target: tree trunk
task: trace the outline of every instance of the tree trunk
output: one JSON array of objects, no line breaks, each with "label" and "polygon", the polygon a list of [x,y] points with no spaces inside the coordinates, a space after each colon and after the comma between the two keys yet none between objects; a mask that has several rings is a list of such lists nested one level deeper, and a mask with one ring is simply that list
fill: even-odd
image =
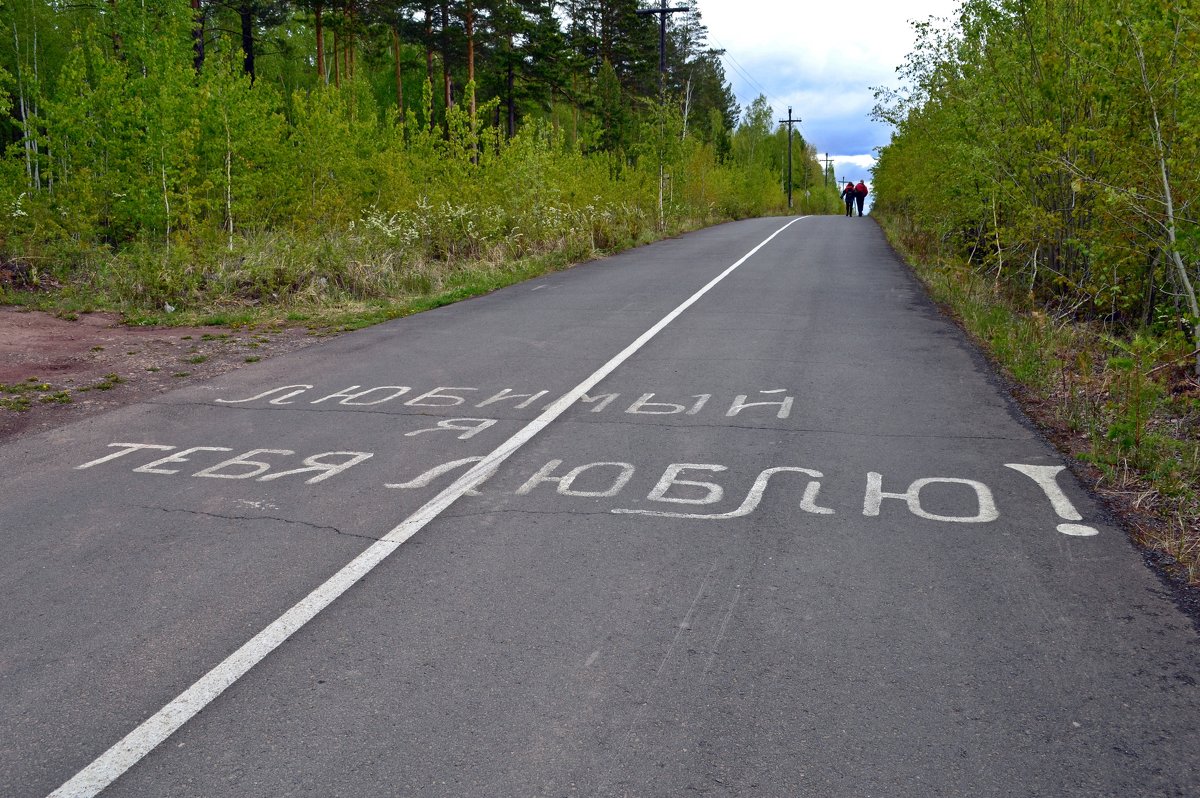
[{"label": "tree trunk", "polygon": [[335,87],[340,87],[341,65],[341,50],[340,35],[335,27],[333,35],[333,69],[334,83]]},{"label": "tree trunk", "polygon": [[241,45],[244,56],[243,71],[249,76],[252,84],[255,79],[255,63],[253,29],[253,8],[248,4],[242,4],[238,11],[241,23]]},{"label": "tree trunk", "polygon": [[425,21],[424,40],[426,55],[427,79],[431,86],[434,84],[434,78],[433,65],[434,59],[433,36],[433,9],[432,4],[427,2],[423,8]]},{"label": "tree trunk", "polygon": [[25,99],[24,88],[20,66],[19,36],[15,21],[13,27],[15,52],[17,57],[16,68],[16,74],[18,94],[18,106],[22,132],[22,147],[24,151],[28,186],[33,187],[33,159],[31,145],[31,138],[29,134],[28,115]]},{"label": "tree trunk", "polygon": [[226,143],[224,164],[225,168],[225,217],[228,246],[229,251],[233,252],[233,240],[234,224],[232,206],[232,153],[231,134],[227,109],[223,109],[223,118]]},{"label": "tree trunk", "polygon": [[198,74],[202,69],[205,55],[204,50],[204,16],[201,6],[200,0],[191,0],[191,7],[193,14],[194,25],[193,30],[194,69]]},{"label": "tree trunk", "polygon": [[516,117],[515,94],[515,72],[513,62],[513,37],[511,32],[508,37],[508,46],[509,54],[506,75],[507,115],[507,137],[511,139],[515,136]]},{"label": "tree trunk", "polygon": [[435,123],[433,110],[432,95],[434,83],[434,26],[433,22],[434,6],[430,0],[426,0],[422,6],[425,20],[424,35],[425,54],[426,58],[427,84],[429,88],[429,99],[426,110],[428,114],[427,125],[431,133],[435,128]]},{"label": "tree trunk", "polygon": [[[32,99],[34,117],[38,118],[40,114],[38,103],[38,98],[41,92],[41,84],[38,66],[38,31],[35,23],[32,40],[33,45],[32,54],[32,61],[35,90]],[[39,192],[42,188],[40,169],[41,161],[40,143],[36,135],[33,142],[35,158],[34,169],[35,185]]]},{"label": "tree trunk", "polygon": [[445,107],[448,111],[453,102],[452,91],[452,83],[449,66],[449,40],[450,18],[447,0],[442,0],[440,5],[441,17],[442,63]]},{"label": "tree trunk", "polygon": [[467,41],[467,52],[468,84],[470,88],[469,107],[473,125],[476,112],[475,71],[474,32],[475,14],[473,0],[466,0],[464,15],[464,24]]},{"label": "tree trunk", "polygon": [[1154,318],[1154,313],[1157,302],[1157,274],[1158,266],[1161,260],[1161,250],[1156,250],[1147,259],[1147,264],[1144,282],[1143,305],[1140,323],[1142,327],[1149,327]]},{"label": "tree trunk", "polygon": [[1167,161],[1167,150],[1162,134],[1162,129],[1141,41],[1133,31],[1133,27],[1126,25],[1134,44],[1143,85],[1151,111],[1152,130],[1159,175],[1162,185],[1166,217],[1165,226],[1168,243],[1167,253],[1175,269],[1179,284],[1193,319],[1193,342],[1197,350],[1194,372],[1200,378],[1200,303],[1197,298],[1197,292],[1180,254],[1177,240],[1174,204]]},{"label": "tree trunk", "polygon": [[399,33],[394,25],[391,30],[392,36],[394,60],[394,72],[397,104],[401,120],[403,120],[404,114],[404,107],[401,62],[401,51]]},{"label": "tree trunk", "polygon": [[355,58],[355,36],[354,25],[355,9],[353,0],[350,0],[346,13],[347,27],[345,39],[346,49],[345,58],[346,74],[349,80],[353,80],[354,76]]},{"label": "tree trunk", "polygon": [[[681,139],[686,139],[687,135],[689,117],[692,100],[692,84],[689,76],[687,80],[684,95],[682,127]],[[790,147],[790,126],[789,128],[789,149]],[[789,158],[790,156],[790,148],[789,150]]]},{"label": "tree trunk", "polygon": [[323,20],[322,14],[323,6],[319,1],[314,7],[316,46],[316,66],[319,82],[323,85],[328,85],[328,76],[326,71],[325,50]]},{"label": "tree trunk", "polygon": [[[122,49],[122,39],[119,32],[114,29],[110,35],[114,50],[114,55],[119,57]],[[116,0],[107,0],[109,5],[113,10],[114,18],[115,20],[116,6]]]},{"label": "tree trunk", "polygon": [[171,209],[169,199],[169,190],[165,168],[165,147],[160,147],[160,164],[161,182],[165,211],[166,230],[165,237],[165,247],[168,255],[170,251],[171,221]]}]

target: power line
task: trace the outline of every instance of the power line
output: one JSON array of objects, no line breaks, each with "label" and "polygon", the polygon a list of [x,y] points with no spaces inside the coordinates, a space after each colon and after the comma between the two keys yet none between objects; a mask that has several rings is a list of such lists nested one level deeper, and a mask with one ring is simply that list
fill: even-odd
[{"label": "power line", "polygon": [[718,46],[722,52],[722,57],[728,58],[728,65],[755,89],[773,103],[782,103],[778,98],[774,96],[742,66],[727,48],[709,32],[709,36]]},{"label": "power line", "polygon": [[[710,31],[709,36],[720,48],[722,57],[728,57],[727,65],[747,82],[751,88],[755,89],[771,103],[772,107],[783,106],[784,102],[772,94],[743,67],[721,42],[712,36]],[[804,125],[797,121],[796,126],[803,136],[806,132]]]},{"label": "power line", "polygon": [[731,63],[730,66],[754,87],[758,89],[762,94],[769,96],[769,92],[754,77],[750,75],[748,70],[744,67],[720,41],[712,37],[722,52],[722,56],[727,57]]},{"label": "power line", "polygon": [[780,101],[769,92],[733,60],[731,55],[726,63],[738,75],[748,84],[747,88],[754,90],[768,99],[774,105]]}]

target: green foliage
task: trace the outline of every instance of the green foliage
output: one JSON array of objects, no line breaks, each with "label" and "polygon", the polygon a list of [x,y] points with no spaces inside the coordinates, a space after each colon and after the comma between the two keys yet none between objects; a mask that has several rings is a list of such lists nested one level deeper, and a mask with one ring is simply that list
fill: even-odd
[{"label": "green foliage", "polygon": [[1200,5],[1194,0],[966,0],[951,28],[918,25],[918,46],[901,72],[908,85],[903,94],[879,90],[876,115],[897,127],[875,170],[876,211],[897,246],[908,252],[937,297],[951,306],[1004,367],[1054,411],[1055,421],[1108,482],[1137,493],[1140,507],[1157,512],[1164,530],[1147,541],[1173,555],[1200,582],[1200,447],[1196,444],[1200,414],[1200,225],[1196,212],[1200,178]]},{"label": "green foliage", "polygon": [[[220,316],[268,302],[315,307],[442,292],[465,263],[499,269],[506,260],[555,254],[578,259],[712,221],[783,211],[785,144],[764,97],[755,101],[741,125],[717,53],[705,46],[698,13],[671,23],[665,93],[658,93],[656,28],[632,0],[604,0],[560,21],[550,4],[538,1],[448,3],[426,20],[417,4],[201,3],[200,12],[167,0],[71,7],[46,0],[20,0],[0,8],[0,24],[14,28],[16,47],[0,51],[0,126],[10,144],[0,160],[0,259],[18,265],[0,289],[0,301],[40,302],[41,291],[54,290],[62,307],[110,307],[144,320],[179,311]],[[812,150],[800,141],[793,152],[801,178],[818,168]],[[463,57],[470,29],[476,60],[473,83]],[[318,7],[324,49],[316,54]]]},{"label": "green foliage", "polygon": [[966,0],[952,29],[918,25],[919,44],[901,73],[908,85],[905,94],[880,90],[876,115],[897,127],[875,170],[876,214],[940,300],[947,303],[1003,366],[1049,408],[1067,446],[1101,471],[1104,485],[1138,496],[1138,507],[1158,515],[1159,526],[1145,532],[1145,542],[1171,555],[1191,581],[1200,583],[1200,427],[1200,308],[1195,296],[1200,280],[1200,225],[1194,212],[1200,192],[1200,49],[1200,7],[1195,0]]},{"label": "green foliage", "polygon": [[876,115],[897,125],[892,142],[882,151],[875,173],[876,214],[894,219],[904,243],[928,257],[964,258],[999,285],[1080,318],[1099,319],[1127,333],[1157,321],[1159,333],[1173,329],[1192,338],[1199,349],[1200,226],[1195,213],[1200,177],[1192,167],[1200,157],[1200,9],[1195,0],[1053,0],[1041,4],[1012,0],[966,0],[954,25],[945,31],[926,23],[918,26],[919,44],[902,71],[909,88],[903,96],[880,90]]},{"label": "green foliage", "polygon": [[69,391],[58,389],[48,383],[42,382],[36,377],[32,377],[21,383],[9,384],[0,383],[0,409],[22,412],[32,407],[35,401],[44,404],[64,404],[72,402]]}]

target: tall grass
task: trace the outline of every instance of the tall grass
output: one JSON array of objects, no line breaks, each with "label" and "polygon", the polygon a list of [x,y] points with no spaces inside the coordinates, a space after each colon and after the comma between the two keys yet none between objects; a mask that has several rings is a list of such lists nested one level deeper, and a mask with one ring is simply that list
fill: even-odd
[{"label": "tall grass", "polygon": [[[311,154],[326,159],[322,165],[246,172],[242,182],[256,183],[228,202],[234,224],[219,224],[219,198],[206,200],[210,218],[167,229],[151,225],[123,241],[106,241],[102,234],[70,235],[56,221],[77,197],[39,197],[18,225],[9,223],[4,242],[11,263],[39,264],[0,287],[0,301],[37,303],[29,288],[57,286],[57,306],[100,307],[159,321],[269,306],[312,314],[364,304],[410,303],[473,282],[482,291],[507,275],[579,261],[676,232],[732,218],[783,211],[784,198],[772,176],[739,164],[718,162],[709,145],[686,141],[675,163],[668,164],[660,211],[658,163],[634,164],[610,153],[583,153],[546,126],[529,125],[510,141],[469,133],[447,140],[411,125],[382,144]],[[271,187],[281,208],[269,209],[265,186]]]}]

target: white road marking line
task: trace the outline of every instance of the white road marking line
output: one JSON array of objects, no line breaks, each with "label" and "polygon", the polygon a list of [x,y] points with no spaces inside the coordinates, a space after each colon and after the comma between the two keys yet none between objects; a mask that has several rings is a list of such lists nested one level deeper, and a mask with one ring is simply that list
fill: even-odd
[{"label": "white road marking line", "polygon": [[143,723],[50,794],[49,798],[93,798],[132,767],[263,659],[464,494],[480,485],[509,457],[528,442],[698,300],[783,231],[804,217],[797,217],[781,227],[660,320],[627,347],[553,404],[454,482],[380,539]]}]

